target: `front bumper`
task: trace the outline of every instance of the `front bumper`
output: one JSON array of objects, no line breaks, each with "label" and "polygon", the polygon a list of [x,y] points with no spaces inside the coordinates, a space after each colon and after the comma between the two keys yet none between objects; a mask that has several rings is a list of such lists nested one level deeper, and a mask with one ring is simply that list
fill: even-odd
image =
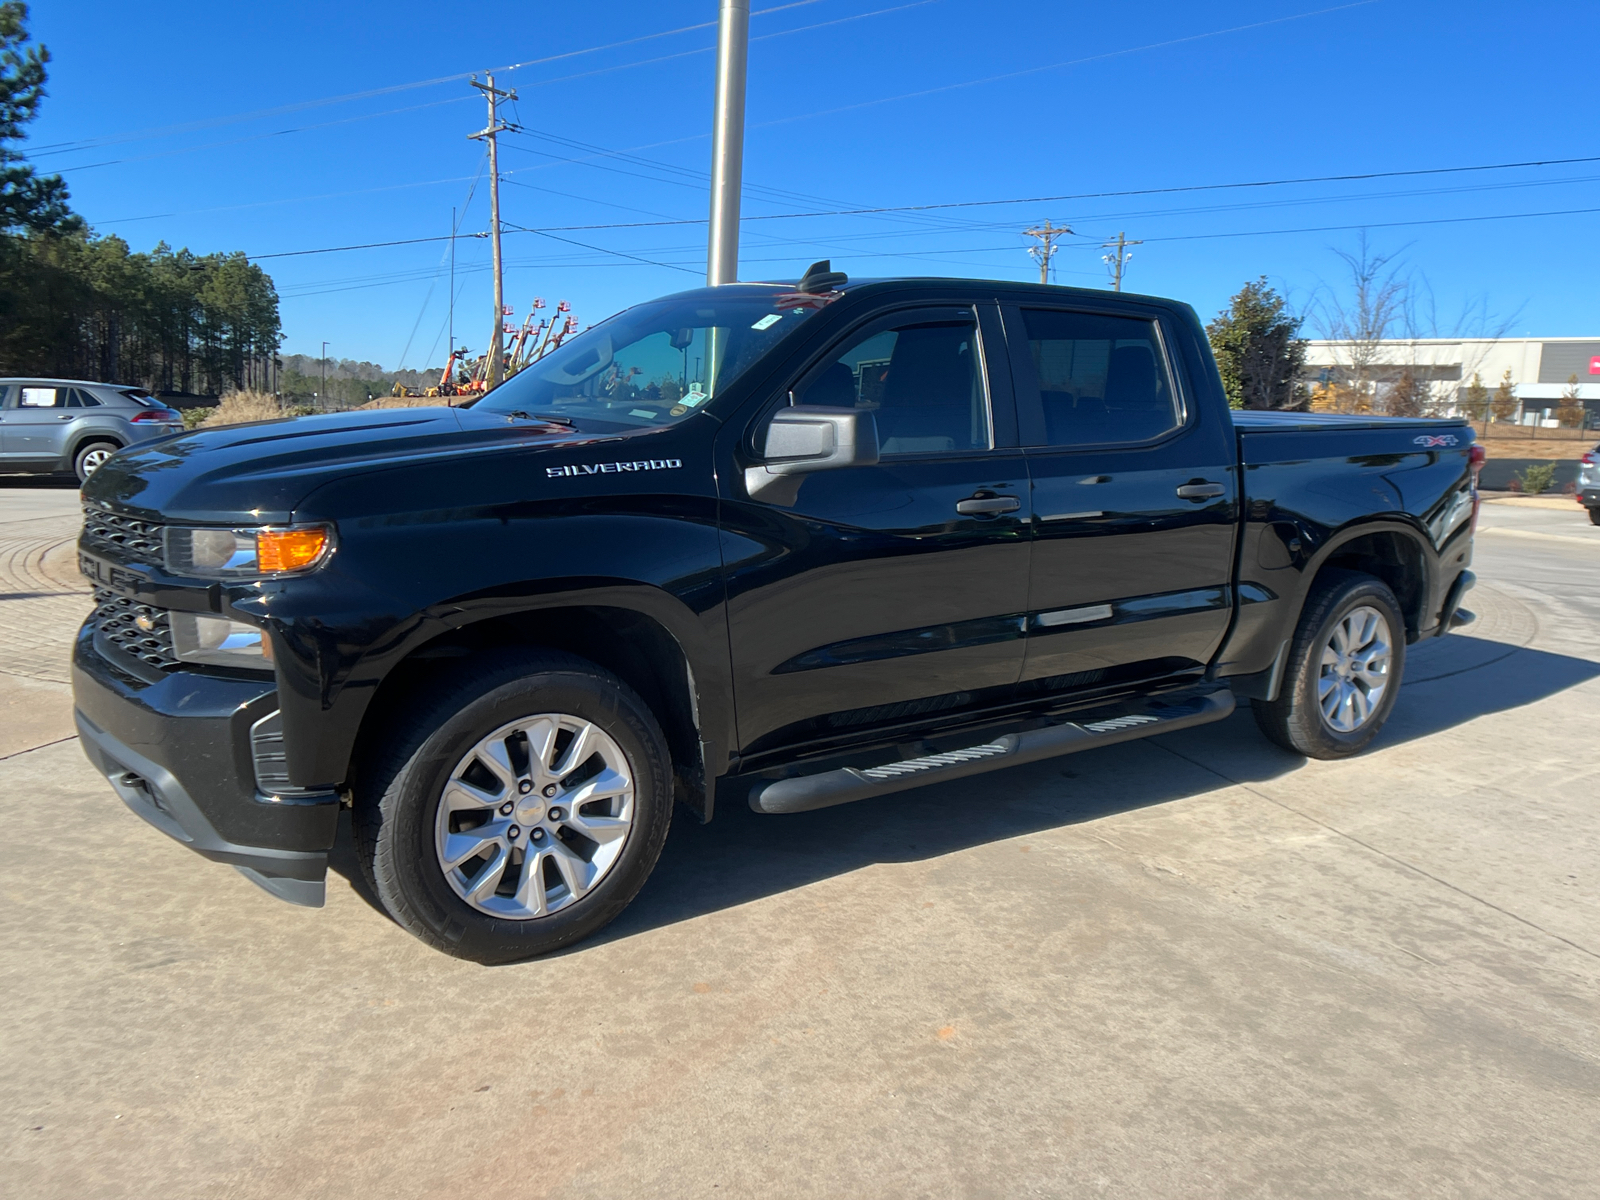
[{"label": "front bumper", "polygon": [[207,858],[230,864],[275,896],[295,904],[316,907],[324,902],[327,854],[333,843],[340,804],[331,790],[271,796],[259,788],[251,735],[277,710],[276,688],[271,681],[229,678],[192,672],[173,672],[150,684],[123,671],[95,645],[92,627],[86,625],[76,641],[73,676],[76,721],[86,755],[125,803],[149,823]]}]

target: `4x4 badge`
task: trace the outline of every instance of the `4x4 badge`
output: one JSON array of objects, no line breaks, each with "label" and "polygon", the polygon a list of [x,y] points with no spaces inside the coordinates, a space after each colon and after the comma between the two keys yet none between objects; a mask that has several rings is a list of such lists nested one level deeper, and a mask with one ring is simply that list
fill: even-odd
[{"label": "4x4 badge", "polygon": [[1453,435],[1421,435],[1413,439],[1414,444],[1423,447],[1433,447],[1454,446],[1458,444],[1458,438]]}]

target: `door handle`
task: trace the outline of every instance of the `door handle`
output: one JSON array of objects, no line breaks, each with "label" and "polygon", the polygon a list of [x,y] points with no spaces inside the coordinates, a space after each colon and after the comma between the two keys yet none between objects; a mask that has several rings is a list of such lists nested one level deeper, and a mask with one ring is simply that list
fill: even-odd
[{"label": "door handle", "polygon": [[63,421],[69,420],[73,419],[73,414],[57,414],[57,419]]},{"label": "door handle", "polygon": [[1194,500],[1213,498],[1223,495],[1226,490],[1224,485],[1217,483],[1192,483],[1178,486],[1175,491],[1179,498]]},{"label": "door handle", "polygon": [[959,501],[956,505],[956,511],[962,515],[991,515],[1017,511],[1020,507],[1019,497],[1007,495],[994,495],[992,496],[977,496]]}]

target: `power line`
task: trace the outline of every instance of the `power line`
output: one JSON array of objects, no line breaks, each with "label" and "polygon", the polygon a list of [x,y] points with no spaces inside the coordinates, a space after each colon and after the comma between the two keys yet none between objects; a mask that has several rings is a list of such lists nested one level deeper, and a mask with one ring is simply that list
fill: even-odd
[{"label": "power line", "polygon": [[623,252],[596,246],[560,236],[544,230],[519,226],[506,222],[507,230],[534,234],[588,250],[630,260],[646,265],[682,271],[698,275],[699,272],[677,264],[659,262]]},{"label": "power line", "polygon": [[[470,79],[475,72],[462,72],[449,75],[327,97],[243,113],[101,137],[45,144],[33,149],[30,156],[34,157],[172,135],[287,114],[304,110]],[[709,21],[494,68],[503,73],[615,49],[644,42],[715,27],[716,21]],[[751,12],[752,17],[767,15],[816,3],[822,0],[793,0],[787,3]]]},{"label": "power line", "polygon": [[823,116],[995,82],[1121,57],[1150,50],[1159,49],[1300,20],[1377,3],[1380,0],[1354,0],[1345,4],[1162,41],[1088,56],[1084,57],[906,93],[814,112],[780,118],[753,126],[759,128]]}]

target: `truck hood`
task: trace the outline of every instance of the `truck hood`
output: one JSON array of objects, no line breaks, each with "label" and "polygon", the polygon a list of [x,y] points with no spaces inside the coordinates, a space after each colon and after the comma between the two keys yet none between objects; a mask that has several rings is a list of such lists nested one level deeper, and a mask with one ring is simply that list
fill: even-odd
[{"label": "truck hood", "polygon": [[603,439],[562,425],[441,406],[324,414],[196,431],[128,447],[96,471],[83,488],[84,499],[172,520],[266,524],[287,522],[302,499],[326,482],[432,459],[449,459],[529,446],[564,446]]}]

